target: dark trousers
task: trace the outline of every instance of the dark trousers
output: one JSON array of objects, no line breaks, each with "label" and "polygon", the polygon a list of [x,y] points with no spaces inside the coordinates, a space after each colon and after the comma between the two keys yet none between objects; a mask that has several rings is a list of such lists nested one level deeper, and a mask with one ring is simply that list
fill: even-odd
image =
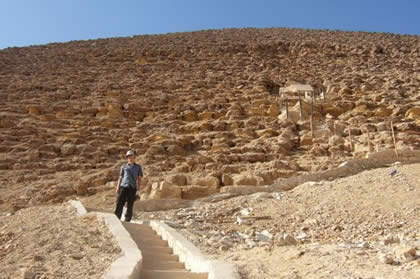
[{"label": "dark trousers", "polygon": [[136,193],[136,189],[135,189],[131,187],[121,187],[118,195],[116,205],[115,212],[114,212],[119,219],[121,218],[122,213],[125,203],[127,203],[127,210],[125,216],[125,221],[130,222],[133,214],[133,206],[135,199]]}]

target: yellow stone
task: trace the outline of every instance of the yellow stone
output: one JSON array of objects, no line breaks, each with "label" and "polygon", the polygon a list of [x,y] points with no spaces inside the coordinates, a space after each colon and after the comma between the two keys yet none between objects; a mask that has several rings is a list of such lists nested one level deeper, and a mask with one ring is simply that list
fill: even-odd
[{"label": "yellow stone", "polygon": [[205,120],[212,119],[214,114],[213,112],[202,112],[204,113],[200,113],[198,116],[199,119],[201,120]]},{"label": "yellow stone", "polygon": [[414,107],[410,109],[406,112],[405,117],[409,119],[420,119],[420,107]]},{"label": "yellow stone", "polygon": [[28,106],[28,113],[31,115],[39,115],[40,113],[39,108],[34,106],[30,106],[29,108]]},{"label": "yellow stone", "polygon": [[277,117],[280,113],[281,112],[280,108],[278,104],[271,104],[268,110],[267,109],[267,114],[268,116]]},{"label": "yellow stone", "polygon": [[374,115],[378,117],[388,117],[392,115],[393,111],[393,110],[388,108],[382,107],[380,107],[375,110]]}]

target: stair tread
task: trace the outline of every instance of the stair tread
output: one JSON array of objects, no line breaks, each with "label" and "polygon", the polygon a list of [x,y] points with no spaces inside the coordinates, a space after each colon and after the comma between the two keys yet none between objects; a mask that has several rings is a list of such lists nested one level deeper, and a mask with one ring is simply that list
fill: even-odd
[{"label": "stair tread", "polygon": [[180,263],[168,265],[162,264],[158,263],[160,264],[143,264],[142,268],[144,269],[151,270],[185,270],[185,265],[184,265]]},{"label": "stair tread", "polygon": [[[146,278],[181,278],[196,279],[194,278],[201,279],[207,279],[208,275],[208,273],[202,273],[192,272],[185,270],[180,270],[172,269],[168,270],[150,269],[142,269],[142,275]],[[183,276],[181,277],[178,276]]]},{"label": "stair tread", "polygon": [[179,259],[179,257],[177,255],[164,253],[145,253],[142,251],[143,258],[146,260],[148,258],[154,258],[162,260],[178,261]]},{"label": "stair tread", "polygon": [[142,269],[142,271],[148,272],[165,273],[173,272],[176,273],[182,273],[199,274],[207,274],[209,273],[193,272],[189,271],[184,269],[185,270],[168,270],[152,269]]}]

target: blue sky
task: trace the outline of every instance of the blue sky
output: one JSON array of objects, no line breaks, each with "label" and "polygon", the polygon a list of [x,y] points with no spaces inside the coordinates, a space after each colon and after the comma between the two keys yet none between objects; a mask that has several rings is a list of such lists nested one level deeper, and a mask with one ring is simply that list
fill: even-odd
[{"label": "blue sky", "polygon": [[53,42],[127,36],[143,34],[152,34],[238,27],[286,27],[383,32],[420,35],[420,1],[416,0],[279,0],[211,0],[205,1],[193,0],[69,0],[0,0],[0,49],[11,46],[23,46]]}]

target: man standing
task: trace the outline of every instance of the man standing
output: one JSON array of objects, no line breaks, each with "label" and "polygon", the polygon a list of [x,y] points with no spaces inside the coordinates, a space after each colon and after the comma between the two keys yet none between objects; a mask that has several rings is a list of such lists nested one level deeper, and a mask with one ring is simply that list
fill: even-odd
[{"label": "man standing", "polygon": [[122,165],[120,169],[120,174],[119,179],[117,185],[116,192],[118,196],[117,201],[115,212],[116,215],[120,220],[124,206],[127,202],[127,210],[125,216],[125,221],[130,222],[133,214],[133,207],[136,196],[136,192],[140,189],[141,181],[143,174],[142,168],[139,164],[135,163],[136,154],[134,150],[129,150],[126,154],[127,163]]}]

